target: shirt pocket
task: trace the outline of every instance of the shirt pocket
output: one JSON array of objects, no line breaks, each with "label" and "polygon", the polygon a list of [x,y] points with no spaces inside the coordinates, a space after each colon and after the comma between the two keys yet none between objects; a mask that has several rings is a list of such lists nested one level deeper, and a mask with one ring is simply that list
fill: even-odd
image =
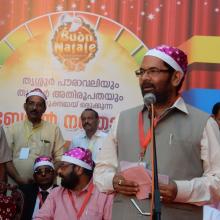
[{"label": "shirt pocket", "polygon": [[51,151],[50,153],[51,149],[51,142],[48,140],[41,140],[42,144],[41,145],[41,154],[46,155],[51,155]]},{"label": "shirt pocket", "polygon": [[51,155],[50,148],[51,150],[51,143],[49,141],[41,140],[40,141],[36,146],[34,146],[31,150],[34,154],[38,156],[43,155]]},{"label": "shirt pocket", "polygon": [[184,140],[176,138],[173,138],[172,144],[170,146],[170,154],[173,155],[173,158],[181,160],[190,161],[194,161],[194,159],[198,158],[200,161],[201,153],[201,147],[199,143],[194,142],[191,140]]}]

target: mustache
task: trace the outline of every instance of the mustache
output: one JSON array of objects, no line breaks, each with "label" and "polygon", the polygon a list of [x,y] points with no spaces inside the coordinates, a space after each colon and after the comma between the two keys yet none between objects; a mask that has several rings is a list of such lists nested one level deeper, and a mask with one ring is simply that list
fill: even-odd
[{"label": "mustache", "polygon": [[84,126],[88,125],[91,126],[91,124],[89,123],[85,123]]},{"label": "mustache", "polygon": [[30,113],[38,113],[38,111],[37,110],[34,110],[30,111]]},{"label": "mustache", "polygon": [[148,82],[144,82],[141,87],[142,88],[155,88],[154,84]]}]

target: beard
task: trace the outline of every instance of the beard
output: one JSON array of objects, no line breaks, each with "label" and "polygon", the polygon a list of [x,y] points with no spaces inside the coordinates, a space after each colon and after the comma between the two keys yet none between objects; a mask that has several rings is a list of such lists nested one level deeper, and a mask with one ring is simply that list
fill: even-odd
[{"label": "beard", "polygon": [[143,91],[145,90],[141,88],[142,95],[143,97],[147,94],[151,94],[150,93],[155,95],[156,99],[156,103],[159,104],[163,104],[167,103],[167,100],[168,102],[170,96],[170,92],[169,91],[163,92],[159,92],[154,90],[147,92]]},{"label": "beard", "polygon": [[63,179],[61,179],[61,184],[64,188],[71,189],[71,190],[75,188],[79,183],[79,176],[77,176],[74,172],[73,170],[70,174],[69,172],[69,175],[64,177],[65,176],[59,176]]},{"label": "beard", "polygon": [[170,97],[170,94],[168,93],[157,93],[157,92],[154,94],[156,98],[156,102],[160,105],[166,104],[168,101]]},{"label": "beard", "polygon": [[[167,103],[170,98],[171,97],[173,92],[171,88],[171,82],[169,77],[166,82],[165,81],[162,89],[158,89],[153,83],[148,82],[144,82],[141,86],[141,92],[143,97],[147,94],[151,93],[155,95],[156,99],[156,104],[162,105]],[[148,88],[148,91],[146,91],[146,88]]]}]

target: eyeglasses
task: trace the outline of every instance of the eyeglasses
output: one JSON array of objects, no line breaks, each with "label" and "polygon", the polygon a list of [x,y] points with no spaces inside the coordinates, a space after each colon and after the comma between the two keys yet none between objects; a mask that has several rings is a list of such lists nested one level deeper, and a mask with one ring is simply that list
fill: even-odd
[{"label": "eyeglasses", "polygon": [[146,74],[151,77],[153,77],[157,76],[162,72],[169,72],[169,70],[167,69],[163,69],[153,68],[145,69],[141,68],[135,71],[136,76],[141,77],[145,75]]},{"label": "eyeglasses", "polygon": [[55,171],[51,168],[46,168],[44,169],[38,169],[33,172],[37,175],[41,175],[46,174],[44,175],[50,174]]},{"label": "eyeglasses", "polygon": [[149,216],[152,214],[149,212],[143,212],[137,204],[134,199],[130,199],[132,203],[140,213],[140,214],[145,216]]}]

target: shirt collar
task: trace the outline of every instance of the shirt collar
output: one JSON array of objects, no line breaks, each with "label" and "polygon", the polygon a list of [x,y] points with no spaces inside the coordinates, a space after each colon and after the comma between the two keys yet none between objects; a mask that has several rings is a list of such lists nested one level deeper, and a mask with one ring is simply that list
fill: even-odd
[{"label": "shirt collar", "polygon": [[[93,136],[92,137],[94,136],[101,137],[103,136],[102,132],[98,130],[97,130]],[[83,138],[87,138],[85,130],[84,131],[83,129],[81,134]]]},{"label": "shirt collar", "polygon": [[[93,182],[93,178],[91,178],[87,185],[83,188],[80,192],[72,191],[76,196],[82,196],[80,195],[84,194],[88,192],[89,185]],[[92,193],[92,195],[94,191],[93,189]]]},{"label": "shirt collar", "polygon": [[[167,109],[166,109],[164,113],[169,111],[175,108],[181,111],[186,114],[189,114],[186,104],[182,97],[178,97],[177,99],[172,106]],[[145,105],[143,105],[142,110],[142,112],[146,111],[147,109]]]},{"label": "shirt collar", "polygon": [[49,194],[53,188],[53,186],[52,186],[46,190],[44,190],[39,187],[37,188],[39,188],[39,192],[43,191],[47,191]]},{"label": "shirt collar", "polygon": [[186,104],[182,97],[179,97],[174,103],[172,107],[170,108],[176,108],[183,112],[187,114],[189,114]]},{"label": "shirt collar", "polygon": [[33,128],[33,123],[32,122],[28,120],[28,119],[27,117],[24,121],[25,125],[26,123],[28,127],[32,129],[35,129],[42,126],[44,122],[42,119],[41,122],[37,125],[34,127]]},{"label": "shirt collar", "polygon": [[103,133],[105,133],[99,130],[98,129],[94,135],[98,137],[103,137]]}]

